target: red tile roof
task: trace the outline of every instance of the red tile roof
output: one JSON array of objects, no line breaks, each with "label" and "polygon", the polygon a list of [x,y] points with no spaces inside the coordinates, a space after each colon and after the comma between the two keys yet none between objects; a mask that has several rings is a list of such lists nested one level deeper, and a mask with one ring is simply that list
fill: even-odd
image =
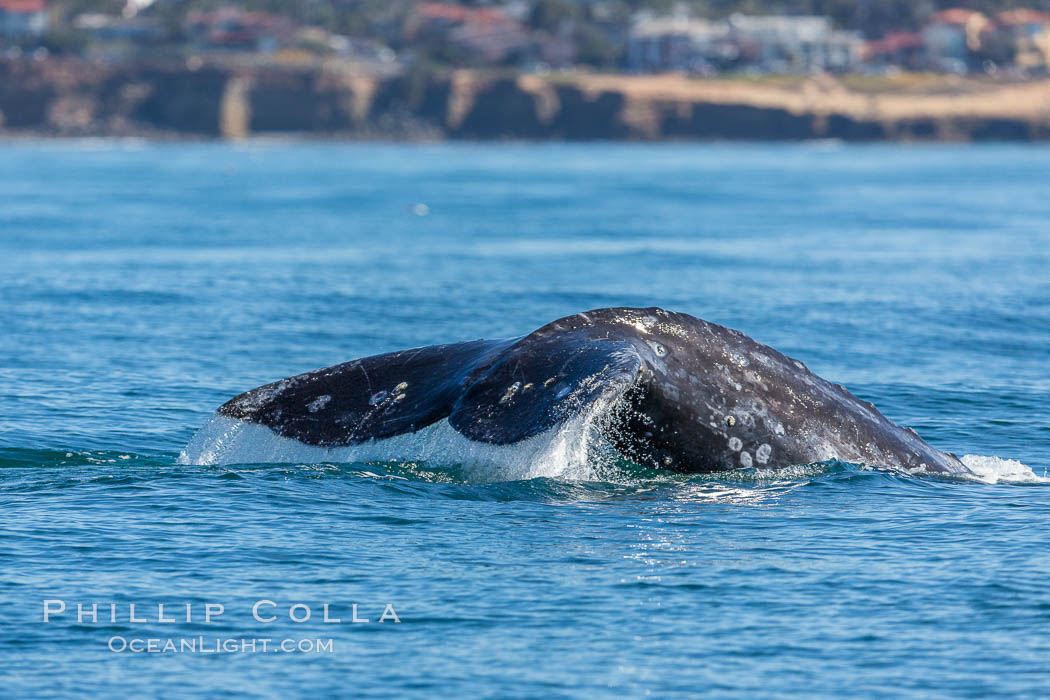
[{"label": "red tile roof", "polygon": [[486,25],[512,23],[513,21],[501,10],[493,8],[473,8],[461,5],[435,2],[419,4],[418,11],[421,16],[427,19],[440,19],[455,23],[466,23]]},{"label": "red tile roof", "polygon": [[893,53],[897,51],[912,48],[922,47],[923,41],[921,34],[913,33],[898,32],[889,34],[878,40],[868,42],[867,47],[867,51],[872,54],[887,53]]},{"label": "red tile roof", "polygon": [[1050,24],[1050,13],[1043,12],[1025,8],[1019,8],[1002,12],[996,15],[996,21],[1002,25],[1037,24]]},{"label": "red tile roof", "polygon": [[964,8],[951,8],[934,13],[931,18],[931,22],[935,23],[952,24],[965,24],[974,18],[985,19],[981,12]]},{"label": "red tile roof", "polygon": [[46,4],[45,0],[0,0],[0,11],[17,14],[30,14],[44,11],[46,8]]}]

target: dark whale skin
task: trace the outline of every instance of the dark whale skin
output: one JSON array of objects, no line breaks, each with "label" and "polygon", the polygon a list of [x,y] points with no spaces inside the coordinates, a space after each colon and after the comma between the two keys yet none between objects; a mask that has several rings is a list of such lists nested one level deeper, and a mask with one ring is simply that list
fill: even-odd
[{"label": "dark whale skin", "polygon": [[913,431],[888,421],[873,405],[814,374],[799,362],[738,332],[686,314],[659,309],[618,307],[594,310],[559,319],[521,338],[432,346],[365,358],[285,379],[241,394],[219,408],[222,415],[268,426],[280,435],[323,447],[351,445],[418,430],[443,418],[470,440],[509,445],[549,430],[591,406],[608,407],[600,423],[604,436],[627,457],[645,465],[682,472],[715,472],[744,467],[776,467],[833,460],[919,472],[969,472],[955,456],[932,448]]}]

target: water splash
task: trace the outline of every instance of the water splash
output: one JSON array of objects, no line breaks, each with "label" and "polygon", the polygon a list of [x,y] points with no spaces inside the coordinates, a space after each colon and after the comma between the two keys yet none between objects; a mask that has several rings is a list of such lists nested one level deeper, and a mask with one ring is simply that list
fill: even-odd
[{"label": "water splash", "polygon": [[280,436],[265,426],[245,422],[217,414],[199,430],[179,455],[178,463],[188,465],[215,465],[261,463],[334,463],[421,462],[457,466],[474,481],[504,481],[540,478],[555,478],[578,481],[593,480],[614,456],[599,436],[598,423],[607,411],[606,401],[599,401],[583,413],[553,429],[510,445],[498,445],[470,440],[456,431],[444,419],[417,432],[351,446],[330,448],[314,446]]},{"label": "water splash", "polygon": [[[468,482],[512,481],[545,478],[573,481],[631,481],[629,468],[624,474],[623,460],[600,436],[599,426],[609,415],[610,400],[596,402],[589,410],[553,429],[511,445],[498,445],[470,440],[456,431],[444,419],[418,432],[352,446],[329,448],[314,446],[280,436],[265,426],[245,422],[217,414],[199,430],[179,455],[177,463],[185,465],[216,465],[282,463],[345,463],[426,464],[452,466]],[[985,483],[1050,483],[1050,478],[1042,477],[1020,461],[991,456],[967,455],[960,460],[973,473],[953,475],[958,478]],[[744,469],[721,473],[720,478],[728,480],[778,480],[797,481],[828,471],[827,462],[768,470]]]},{"label": "water splash", "polygon": [[962,463],[974,474],[968,477],[988,484],[1007,483],[1050,483],[1050,477],[1036,475],[1031,468],[1019,461],[992,456],[966,455],[961,458]]}]

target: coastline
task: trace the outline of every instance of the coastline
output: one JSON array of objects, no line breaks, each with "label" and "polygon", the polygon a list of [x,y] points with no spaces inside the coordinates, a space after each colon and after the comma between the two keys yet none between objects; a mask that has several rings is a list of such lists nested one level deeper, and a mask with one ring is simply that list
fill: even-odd
[{"label": "coastline", "polygon": [[809,140],[941,142],[1050,140],[1050,80],[1008,82],[919,74],[890,77],[838,76],[695,79],[680,75],[556,74],[542,75],[460,70],[444,74],[409,74],[381,77],[331,62],[306,65],[187,61],[105,63],[53,58],[0,60],[0,138],[93,137],[129,137],[165,140],[267,137],[399,141],[477,140],[601,140],[634,141],[689,140]]}]

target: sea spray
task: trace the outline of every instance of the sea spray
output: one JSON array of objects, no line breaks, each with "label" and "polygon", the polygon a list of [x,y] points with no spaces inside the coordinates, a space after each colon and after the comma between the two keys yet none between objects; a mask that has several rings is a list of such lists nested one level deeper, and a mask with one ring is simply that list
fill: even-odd
[{"label": "sea spray", "polygon": [[550,430],[510,445],[500,445],[470,440],[453,429],[444,419],[419,431],[356,445],[330,448],[310,445],[278,435],[266,427],[215,414],[194,436],[179,455],[178,463],[190,465],[213,465],[259,463],[289,463],[418,461],[460,467],[475,481],[506,481],[546,477],[580,481],[594,479],[597,471],[615,456],[600,435],[600,427],[618,397],[610,396],[597,401],[580,414]]},{"label": "sea spray", "polygon": [[1038,475],[1028,466],[1019,461],[992,456],[966,455],[961,458],[962,463],[973,473],[968,477],[986,483],[992,484],[1001,483],[1050,483],[1044,470],[1043,476]]}]

